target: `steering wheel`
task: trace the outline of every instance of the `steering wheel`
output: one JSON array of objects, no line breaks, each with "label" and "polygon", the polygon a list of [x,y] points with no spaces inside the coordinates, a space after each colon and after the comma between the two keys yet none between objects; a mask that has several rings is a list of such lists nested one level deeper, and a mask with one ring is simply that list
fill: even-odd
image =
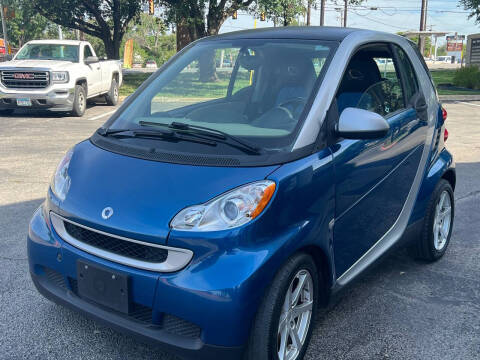
[{"label": "steering wheel", "polygon": [[283,102],[275,107],[284,110],[292,120],[297,120],[306,103],[306,99],[305,99],[301,97],[296,97],[287,100]]}]

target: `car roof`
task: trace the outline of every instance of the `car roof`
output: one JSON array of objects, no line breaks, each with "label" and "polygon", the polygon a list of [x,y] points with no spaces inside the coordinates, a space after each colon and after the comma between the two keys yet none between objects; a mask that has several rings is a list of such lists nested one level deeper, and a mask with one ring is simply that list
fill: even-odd
[{"label": "car roof", "polygon": [[33,40],[28,42],[28,44],[46,44],[65,45],[79,45],[88,43],[86,41],[74,40],[61,40],[51,39],[49,40]]},{"label": "car roof", "polygon": [[244,39],[308,39],[332,41],[336,41],[340,42],[349,35],[355,32],[369,32],[383,34],[388,34],[386,33],[369,30],[352,28],[316,26],[289,26],[287,27],[272,27],[259,29],[247,30],[231,32],[205,38],[206,40],[219,39],[225,40]]}]

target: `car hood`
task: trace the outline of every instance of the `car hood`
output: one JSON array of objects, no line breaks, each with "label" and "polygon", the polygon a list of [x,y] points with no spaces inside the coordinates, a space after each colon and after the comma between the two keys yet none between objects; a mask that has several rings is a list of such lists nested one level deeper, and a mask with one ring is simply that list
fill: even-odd
[{"label": "car hood", "polygon": [[34,68],[41,69],[49,69],[60,70],[68,67],[74,63],[67,61],[45,60],[12,60],[4,63],[0,63],[0,69],[6,70],[16,68],[26,68],[30,69]]},{"label": "car hood", "polygon": [[[193,166],[167,163],[140,159],[117,154],[98,148],[89,141],[84,141],[75,147],[68,170],[71,180],[71,184],[65,200],[57,204],[62,215],[87,226],[119,235],[161,244],[165,244],[170,230],[169,223],[174,216],[185,207],[205,202],[229,190],[250,182],[264,179],[279,166],[238,168]],[[113,208],[113,214],[107,221],[101,217],[102,211],[107,207]]]}]

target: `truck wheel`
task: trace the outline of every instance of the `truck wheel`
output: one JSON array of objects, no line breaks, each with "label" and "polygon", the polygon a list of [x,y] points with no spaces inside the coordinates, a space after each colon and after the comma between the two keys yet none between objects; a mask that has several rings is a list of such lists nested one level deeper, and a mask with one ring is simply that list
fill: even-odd
[{"label": "truck wheel", "polygon": [[119,97],[119,90],[118,85],[116,79],[112,79],[111,86],[109,91],[105,96],[106,101],[108,105],[113,106],[117,105]]},{"label": "truck wheel", "polygon": [[412,246],[411,249],[415,258],[432,262],[441,258],[445,253],[449,244],[453,226],[454,214],[454,196],[452,187],[448,181],[441,179],[436,186],[434,190],[425,215],[422,233],[420,240]]},{"label": "truck wheel", "polygon": [[73,105],[72,114],[77,117],[82,117],[84,114],[86,109],[86,105],[87,101],[84,87],[80,85],[76,85],[75,90],[74,101]]},{"label": "truck wheel", "polygon": [[313,259],[308,254],[300,253],[290,258],[277,274],[265,294],[256,316],[251,332],[248,347],[245,354],[246,360],[284,360],[288,359],[295,360],[300,360],[304,357],[312,332],[318,302],[319,287],[321,280]]}]

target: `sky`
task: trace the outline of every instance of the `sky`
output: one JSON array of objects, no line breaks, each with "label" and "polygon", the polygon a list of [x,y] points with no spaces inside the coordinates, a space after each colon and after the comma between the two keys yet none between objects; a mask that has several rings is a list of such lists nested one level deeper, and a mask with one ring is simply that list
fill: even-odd
[{"label": "sky", "polygon": [[[418,30],[420,21],[421,0],[368,0],[359,6],[351,6],[348,16],[348,26],[396,33],[397,31]],[[474,33],[480,33],[480,24],[475,24],[475,19],[468,19],[469,13],[459,6],[458,0],[428,0],[427,29],[431,27],[434,31],[449,32],[467,35]],[[239,12],[237,20],[229,19],[224,23],[220,31],[221,33],[245,29],[251,29],[254,25],[254,20],[252,15],[245,12]],[[326,0],[325,26],[339,26],[340,22],[339,12],[335,10],[336,6],[332,0]],[[320,11],[312,8],[311,25],[319,25]],[[273,26],[271,21],[262,22],[257,19],[256,24],[257,28]],[[371,10],[370,7],[378,7],[378,10]],[[439,45],[445,41],[439,38]],[[299,20],[304,21],[302,16]]]}]

